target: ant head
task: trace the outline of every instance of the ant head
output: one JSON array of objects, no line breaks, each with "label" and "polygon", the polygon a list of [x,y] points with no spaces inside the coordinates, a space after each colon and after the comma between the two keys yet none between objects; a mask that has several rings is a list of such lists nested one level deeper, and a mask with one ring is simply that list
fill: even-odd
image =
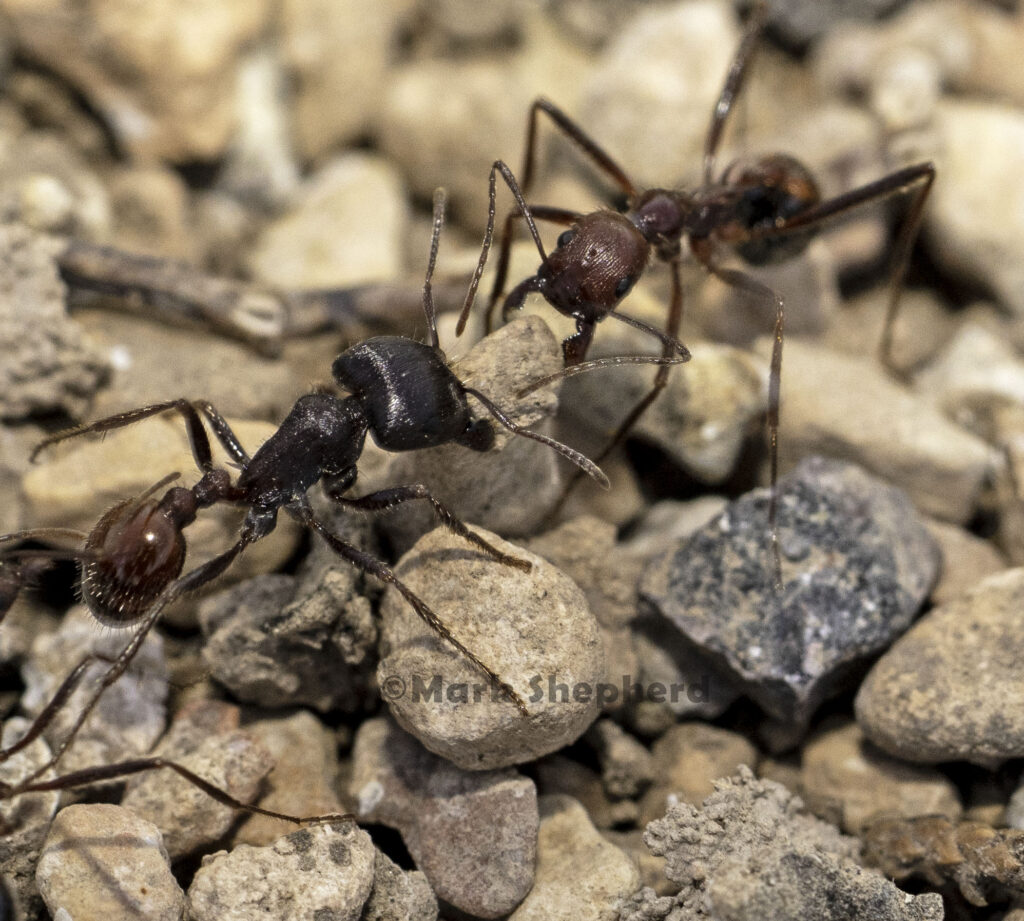
[{"label": "ant head", "polygon": [[585,323],[598,323],[626,296],[642,273],[650,256],[650,245],[638,228],[622,214],[609,211],[598,211],[582,217],[558,237],[558,245],[538,271],[536,287],[559,312]]},{"label": "ant head", "polygon": [[110,509],[95,526],[86,542],[86,551],[95,555],[83,564],[82,591],[84,600],[95,618],[106,626],[125,627],[136,623],[153,601],[182,571],[187,546],[181,531],[182,525],[174,515],[166,513],[167,500],[173,494],[190,492],[180,488],[171,489],[163,501],[151,497],[124,501]]},{"label": "ant head", "polygon": [[723,240],[736,239],[735,249],[746,262],[756,265],[782,261],[799,254],[805,249],[811,237],[811,233],[792,232],[772,236],[770,231],[780,223],[816,205],[822,198],[811,172],[797,160],[782,153],[753,159],[736,161],[728,167],[723,176],[723,184],[736,190],[740,196],[736,219],[716,234]]}]

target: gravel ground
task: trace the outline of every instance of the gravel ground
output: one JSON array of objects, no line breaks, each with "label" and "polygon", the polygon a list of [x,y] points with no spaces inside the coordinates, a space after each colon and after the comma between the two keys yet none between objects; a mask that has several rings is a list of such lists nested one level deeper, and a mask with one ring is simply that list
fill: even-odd
[{"label": "gravel ground", "polygon": [[[521,180],[530,102],[544,95],[608,152],[636,188],[700,188],[709,117],[743,36],[745,7],[725,2],[381,0],[0,1],[0,535],[37,528],[29,547],[71,548],[62,561],[0,541],[0,604],[18,593],[0,625],[0,696],[5,752],[23,735],[82,655],[99,657],[40,738],[0,761],[0,784],[16,785],[49,761],[101,673],[129,640],[124,623],[96,625],[77,590],[75,551],[110,508],[200,480],[181,415],[167,413],[30,454],[50,433],[132,408],[180,398],[209,400],[252,454],[276,432],[297,399],[370,424],[369,436],[295,454],[274,475],[332,479],[354,496],[419,483],[470,530],[436,528],[446,518],[421,499],[368,513],[309,490],[314,515],[353,551],[345,559],[287,514],[221,575],[168,604],[133,591],[104,601],[130,627],[153,609],[161,620],[61,756],[59,774],[158,756],[273,814],[328,817],[304,826],[216,802],[179,772],[163,769],[11,798],[0,785],[0,919],[161,919],[761,921],[765,918],[1019,920],[1024,916],[1024,500],[1024,12],[991,2],[768,2],[767,24],[720,145],[713,180],[735,159],[782,152],[806,165],[826,199],[927,161],[937,170],[910,260],[889,365],[878,359],[899,239],[913,195],[854,208],[812,238],[791,234],[789,259],[747,270],[757,285],[727,284],[744,262],[722,242],[720,277],[710,277],[684,243],[682,340],[690,352],[626,443],[599,460],[612,488],[581,478],[550,446],[497,427],[493,443],[395,444],[402,418],[371,414],[372,394],[329,398],[334,358],[370,335],[426,338],[420,293],[430,248],[434,189],[447,189],[447,212],[433,285],[451,388],[482,393],[513,422],[595,458],[658,372],[641,364],[608,368],[523,391],[560,368],[573,323],[533,292],[521,313],[485,336],[493,256],[464,335],[455,326],[489,213],[488,171],[501,158]],[[616,184],[542,116],[529,202],[585,214],[622,205]],[[186,574],[224,553],[253,520],[222,501],[184,528]],[[771,540],[768,437],[774,293],[785,301],[776,547]],[[623,312],[660,330],[672,295],[666,262],[654,257],[623,301]],[[589,357],[661,351],[652,335],[609,317],[597,326]],[[511,249],[507,290],[537,273],[538,249],[522,231]],[[419,618],[391,572],[430,608],[476,662]],[[548,253],[582,239],[554,221],[539,224]],[[215,445],[212,464],[237,480],[239,460]],[[498,231],[514,199],[497,178]],[[408,366],[390,361],[386,385],[401,389]],[[412,403],[444,402],[417,380]],[[470,395],[476,433],[487,409]],[[105,594],[94,572],[85,597]]]}]

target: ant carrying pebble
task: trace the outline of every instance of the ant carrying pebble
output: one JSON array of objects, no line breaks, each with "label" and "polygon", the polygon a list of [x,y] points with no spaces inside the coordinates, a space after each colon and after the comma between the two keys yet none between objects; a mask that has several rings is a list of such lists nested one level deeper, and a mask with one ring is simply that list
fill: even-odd
[{"label": "ant carrying pebble", "polygon": [[[317,482],[336,503],[357,510],[382,511],[412,500],[426,500],[443,525],[503,565],[528,571],[531,563],[504,553],[473,532],[421,484],[388,488],[358,498],[345,495],[357,479],[357,465],[367,433],[386,451],[412,451],[454,442],[473,451],[487,451],[495,442],[494,421],[515,434],[551,447],[605,487],[608,481],[595,463],[566,445],[518,425],[483,393],[463,383],[449,368],[438,341],[431,288],[446,200],[441,190],[435,195],[433,232],[423,295],[429,341],[382,335],[354,345],[333,361],[332,374],[347,396],[318,391],[301,396],[274,434],[250,456],[222,415],[207,401],[177,399],[133,409],[53,435],[37,446],[32,459],[51,446],[82,435],[108,432],[165,412],[177,412],[182,417],[201,478],[190,488],[172,484],[180,474],[169,474],[136,498],[122,501],[106,512],[88,534],[53,527],[0,536],[0,619],[26,583],[56,557],[80,560],[82,597],[95,619],[109,627],[134,629],[134,634],[108,667],[49,761],[16,784],[0,785],[0,798],[91,783],[167,766],[226,805],[296,821],[306,821],[242,804],[185,768],[163,758],[144,758],[81,770],[51,779],[39,779],[55,767],[105,690],[125,672],[154,624],[173,601],[217,579],[249,546],[271,533],[282,510],[316,533],[342,558],[397,590],[429,627],[475,664],[524,716],[529,712],[520,695],[451,632],[424,601],[410,590],[387,564],[341,538],[313,511],[306,493]],[[247,509],[237,540],[226,550],[181,576],[187,551],[184,532],[202,510],[225,502]],[[1,764],[43,734],[97,658],[87,655],[72,671],[20,740],[0,752]],[[77,550],[1,549],[27,541],[49,541],[76,538],[83,545]],[[240,471],[235,479],[228,470],[215,466],[207,426]],[[658,357],[621,356],[590,362],[591,367],[629,363],[663,363]],[[474,418],[470,398],[482,405],[488,416]]]},{"label": "ant carrying pebble", "polygon": [[[893,283],[880,348],[881,359],[891,370],[892,331],[911,248],[921,224],[924,206],[936,173],[933,163],[925,162],[901,168],[875,181],[824,200],[810,171],[793,157],[778,153],[738,160],[716,175],[717,156],[728,119],[748,74],[765,27],[767,7],[756,7],[731,65],[713,112],[705,139],[702,183],[693,190],[641,189],[604,149],[554,103],[542,98],[533,103],[529,112],[525,159],[516,195],[517,207],[507,215],[500,243],[496,274],[486,310],[488,332],[499,301],[505,321],[523,305],[528,293],[540,293],[558,312],[576,321],[576,332],[562,342],[567,367],[584,361],[597,325],[609,317],[643,327],[617,309],[654,258],[670,267],[671,291],[664,332],[659,334],[665,357],[682,348],[677,339],[683,319],[682,261],[684,237],[692,255],[707,272],[775,310],[768,396],[767,424],[770,456],[769,522],[777,588],[781,586],[781,565],[777,529],[777,451],[784,316],[783,298],[746,272],[724,264],[724,254],[733,253],[750,266],[763,266],[800,255],[821,226],[853,209],[897,195],[913,193],[912,200],[895,242]],[[544,116],[616,185],[627,201],[624,212],[603,209],[584,214],[558,207],[522,203],[535,177],[539,120]],[[527,223],[542,258],[539,269],[505,294],[514,224],[521,219]],[[668,364],[659,367],[650,391],[629,411],[595,460],[599,463],[623,440],[666,385],[671,368]],[[534,226],[534,219],[565,226],[554,250],[547,255]],[[483,268],[481,261],[460,315],[457,334],[464,330]],[[493,203],[486,239],[493,233]],[[562,499],[579,479],[578,475],[568,485]]]}]

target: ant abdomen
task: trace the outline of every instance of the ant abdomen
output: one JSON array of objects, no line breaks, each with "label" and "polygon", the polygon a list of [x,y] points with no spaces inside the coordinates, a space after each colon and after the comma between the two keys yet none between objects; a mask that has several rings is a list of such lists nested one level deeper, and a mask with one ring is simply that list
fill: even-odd
[{"label": "ant abdomen", "polygon": [[[784,261],[804,252],[813,235],[813,229],[758,237],[758,231],[771,232],[783,222],[818,204],[822,200],[815,178],[806,167],[794,158],[784,154],[773,154],[754,159],[735,161],[724,173],[722,183],[738,191],[739,198],[736,206],[734,223],[739,224],[735,251],[750,265],[763,265]],[[718,234],[722,239],[729,239],[729,227],[723,227]],[[742,239],[753,233],[753,239]]]},{"label": "ant abdomen", "polygon": [[103,625],[122,628],[136,624],[155,599],[182,572],[186,551],[186,544],[180,528],[164,511],[159,500],[149,498],[142,501],[134,499],[119,503],[106,512],[91,532],[86,542],[87,557],[82,567],[82,597],[94,617]]}]

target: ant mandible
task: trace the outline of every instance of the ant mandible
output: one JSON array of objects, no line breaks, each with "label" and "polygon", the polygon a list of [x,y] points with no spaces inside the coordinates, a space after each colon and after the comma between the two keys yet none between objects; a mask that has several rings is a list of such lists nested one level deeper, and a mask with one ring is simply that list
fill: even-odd
[{"label": "ant mandible", "polygon": [[[880,346],[882,361],[892,370],[892,335],[903,279],[936,170],[931,162],[917,163],[824,201],[813,176],[798,160],[781,153],[735,161],[716,177],[717,154],[731,110],[747,76],[765,26],[767,9],[763,3],[755,8],[714,107],[705,140],[702,185],[690,191],[639,188],[607,152],[556,105],[540,97],[530,108],[524,164],[516,208],[506,216],[493,287],[487,309],[487,328],[506,287],[514,221],[526,218],[543,261],[535,274],[516,285],[504,300],[503,319],[522,307],[528,293],[538,292],[560,313],[575,320],[577,331],[562,342],[566,366],[584,361],[597,325],[608,316],[640,326],[617,309],[654,257],[670,266],[671,294],[662,342],[665,358],[676,348],[684,310],[680,273],[684,238],[692,255],[711,274],[775,309],[767,417],[770,458],[769,518],[777,587],[781,587],[781,563],[776,529],[779,407],[784,318],[783,298],[745,272],[722,264],[718,253],[725,248],[756,267],[800,255],[820,226],[852,209],[911,191],[913,198],[896,240],[892,288]],[[624,213],[605,209],[586,214],[556,207],[521,204],[534,179],[539,115],[546,114],[558,129],[616,184],[628,202]],[[670,370],[669,362],[659,367],[650,391],[633,407],[595,460],[600,463],[624,438],[665,387]],[[566,226],[553,252],[546,254],[533,226],[533,218]],[[458,336],[464,330],[483,268],[482,261],[470,286],[456,330]],[[576,475],[563,494],[563,500],[578,479]]]},{"label": "ant mandible", "polygon": [[[429,502],[442,524],[502,564],[527,571],[531,563],[504,553],[474,533],[421,485],[394,487],[357,498],[343,495],[356,482],[358,461],[368,432],[384,450],[416,450],[454,442],[475,451],[489,450],[496,432],[490,418],[474,419],[468,399],[475,398],[493,419],[515,434],[542,442],[606,486],[607,479],[594,462],[560,442],[519,426],[483,394],[461,382],[449,368],[438,343],[431,285],[444,213],[444,193],[435,195],[433,232],[423,296],[429,342],[394,336],[373,337],[348,349],[334,361],[331,372],[348,397],[316,392],[301,396],[275,433],[251,457],[220,413],[207,401],[172,400],[127,411],[51,436],[35,448],[32,458],[51,445],[89,433],[104,433],[170,410],[181,414],[201,477],[193,487],[168,486],[179,474],[170,474],[137,498],[119,503],[106,513],[88,535],[65,529],[41,529],[0,536],[0,544],[85,537],[81,551],[10,550],[0,555],[0,619],[41,563],[63,556],[82,561],[82,597],[98,621],[112,627],[135,627],[134,635],[108,667],[49,761],[16,785],[0,785],[0,798],[90,783],[167,766],[227,805],[295,821],[306,821],[241,804],[181,766],[156,757],[80,770],[54,779],[39,779],[57,764],[105,690],[123,674],[167,605],[219,577],[248,546],[272,532],[281,509],[319,534],[336,553],[360,569],[395,587],[426,623],[478,667],[525,716],[528,708],[516,691],[449,631],[434,612],[397,577],[389,566],[336,535],[312,510],[306,492],[319,481],[330,498],[348,508],[378,511],[418,498]],[[228,549],[182,576],[186,547],[184,532],[201,510],[223,502],[248,509],[237,540]],[[74,668],[20,740],[0,752],[0,764],[41,736],[97,657],[87,656]],[[205,423],[241,471],[234,483],[229,471],[215,466]],[[626,356],[588,363],[592,366],[639,362],[660,364],[663,359]]]}]

